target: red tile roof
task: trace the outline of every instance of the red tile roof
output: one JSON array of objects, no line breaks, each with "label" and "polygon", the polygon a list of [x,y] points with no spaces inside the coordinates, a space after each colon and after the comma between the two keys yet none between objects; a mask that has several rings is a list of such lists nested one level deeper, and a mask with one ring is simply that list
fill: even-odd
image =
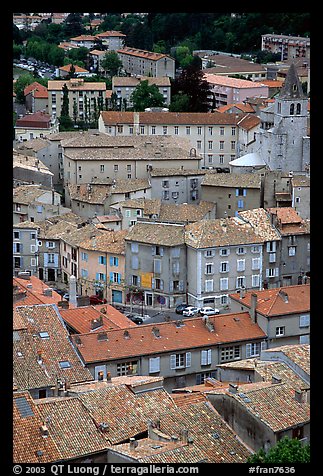
[{"label": "red tile roof", "polygon": [[[301,285],[288,286],[251,292],[246,292],[244,298],[240,299],[239,293],[230,294],[230,298],[243,304],[248,307],[251,307],[251,294],[257,294],[257,306],[256,308],[257,312],[268,317],[290,314],[294,314],[302,312],[310,312],[310,284],[305,284]],[[284,292],[288,297],[288,302],[285,302],[284,297]]]},{"label": "red tile roof", "polygon": [[61,301],[61,296],[53,290],[52,292],[52,296],[48,296],[44,295],[44,290],[49,288],[49,286],[35,276],[29,276],[31,277],[27,280],[21,278],[13,277],[13,286],[16,286],[14,293],[25,293],[25,296],[13,303],[14,308],[18,306],[27,306],[41,304],[56,304]]},{"label": "red tile roof", "polygon": [[[248,341],[255,339],[263,339],[266,335],[257,324],[252,323],[248,312],[221,315],[208,318],[214,326],[214,332],[210,332],[201,318],[185,319],[183,326],[179,327],[173,322],[166,322],[155,324],[140,325],[126,330],[118,329],[105,332],[107,339],[99,337],[98,333],[91,333],[79,335],[77,344],[73,335],[72,339],[83,359],[87,363],[99,361],[108,361],[117,359],[175,351],[185,350],[231,342]],[[156,336],[155,328],[159,329],[159,337]]]},{"label": "red tile roof", "polygon": [[[136,327],[136,324],[134,323],[111,305],[99,305],[97,306],[87,306],[70,309],[61,309],[60,313],[65,322],[77,332],[82,334],[84,333],[105,331],[115,329],[120,329],[132,327]],[[92,330],[91,324],[95,319],[98,324],[102,317],[102,325],[99,325]]]}]

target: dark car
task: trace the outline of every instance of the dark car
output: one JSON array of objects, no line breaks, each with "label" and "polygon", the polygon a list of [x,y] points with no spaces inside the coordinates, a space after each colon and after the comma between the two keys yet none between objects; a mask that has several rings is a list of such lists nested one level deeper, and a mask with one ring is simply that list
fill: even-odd
[{"label": "dark car", "polygon": [[65,293],[66,295],[66,290],[64,290],[57,288],[52,288],[53,291],[61,295],[62,297]]},{"label": "dark car", "polygon": [[92,295],[88,298],[90,299],[90,303],[91,305],[102,304],[106,304],[107,302],[108,301],[104,298],[105,299],[98,298],[100,297],[96,295]]},{"label": "dark car", "polygon": [[226,167],[224,167],[223,169],[222,167],[222,172],[225,173],[230,173],[230,168]]},{"label": "dark car", "polygon": [[223,171],[221,167],[216,167],[216,172],[218,173],[222,173],[222,171]]},{"label": "dark car", "polygon": [[138,315],[134,314],[130,314],[126,316],[133,322],[139,325],[143,323],[144,322],[142,318]]},{"label": "dark car", "polygon": [[175,309],[175,312],[178,314],[183,314],[183,311],[189,306],[186,304],[182,303],[178,305],[177,305]]}]

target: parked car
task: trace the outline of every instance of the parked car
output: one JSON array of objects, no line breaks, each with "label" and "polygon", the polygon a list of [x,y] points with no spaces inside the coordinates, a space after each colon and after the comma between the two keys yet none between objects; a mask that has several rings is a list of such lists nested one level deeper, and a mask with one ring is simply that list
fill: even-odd
[{"label": "parked car", "polygon": [[102,304],[106,304],[107,302],[108,301],[104,298],[105,299],[101,299],[96,295],[92,295],[88,298],[90,299],[90,303],[91,305]]},{"label": "parked car", "polygon": [[200,309],[200,314],[203,315],[208,315],[206,316],[212,315],[216,315],[220,313],[219,309],[214,308],[206,306]]},{"label": "parked car", "polygon": [[136,314],[128,314],[127,317],[133,322],[139,325],[143,323],[144,322],[141,316]]},{"label": "parked car", "polygon": [[195,315],[199,313],[200,309],[196,307],[190,306],[189,306],[184,310],[183,311],[183,316],[190,316],[190,317]]},{"label": "parked car", "polygon": [[[69,293],[65,293],[63,296],[63,300],[64,299],[68,301],[69,301]],[[76,298],[79,298],[81,296],[77,295],[76,294]]]},{"label": "parked car", "polygon": [[178,314],[183,314],[183,312],[188,306],[187,304],[181,303],[176,306],[175,311]]}]

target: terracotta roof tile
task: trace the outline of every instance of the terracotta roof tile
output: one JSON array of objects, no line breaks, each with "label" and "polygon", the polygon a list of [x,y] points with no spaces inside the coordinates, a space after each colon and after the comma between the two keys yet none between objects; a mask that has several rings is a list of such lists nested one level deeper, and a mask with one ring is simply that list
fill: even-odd
[{"label": "terracotta roof tile", "polygon": [[[287,286],[250,292],[245,292],[245,296],[241,301],[239,293],[230,294],[230,298],[243,303],[246,307],[251,307],[251,294],[257,294],[257,306],[256,308],[257,312],[268,317],[284,316],[287,314],[295,314],[310,311],[310,283],[301,285]],[[288,302],[285,301],[286,294],[288,298]]]},{"label": "terracotta roof tile", "polygon": [[143,243],[158,245],[171,246],[175,246],[184,244],[184,227],[176,225],[166,225],[162,224],[150,223],[137,222],[128,233],[125,239]]},{"label": "terracotta roof tile", "polygon": [[28,280],[16,277],[13,277],[13,287],[17,286],[19,289],[14,290],[14,294],[18,292],[20,293],[24,293],[24,297],[16,301],[14,299],[14,307],[21,306],[27,306],[37,304],[56,304],[61,301],[61,296],[56,292],[52,290],[52,296],[45,295],[44,292],[45,289],[49,288],[49,286],[35,276],[30,276]]},{"label": "terracotta roof tile", "polygon": [[43,463],[57,461],[61,460],[61,454],[51,434],[49,434],[47,438],[43,438],[40,428],[44,423],[43,417],[28,392],[15,392],[13,395],[13,463]]},{"label": "terracotta roof tile", "polygon": [[209,331],[201,318],[185,319],[185,325],[178,327],[172,322],[158,323],[160,337],[156,337],[153,331],[155,324],[145,324],[129,329],[126,334],[122,328],[106,332],[107,339],[99,340],[98,336],[90,333],[78,336],[78,344],[72,335],[73,341],[84,362],[106,361],[142,355],[158,354],[181,350],[186,350],[229,342],[263,339],[265,334],[258,325],[252,323],[248,312],[244,313],[230,314],[208,318],[215,326],[215,332]]}]

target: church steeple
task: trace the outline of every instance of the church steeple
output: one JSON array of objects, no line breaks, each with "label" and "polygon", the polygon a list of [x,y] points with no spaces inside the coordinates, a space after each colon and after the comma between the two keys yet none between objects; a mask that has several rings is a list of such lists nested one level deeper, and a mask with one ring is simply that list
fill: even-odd
[{"label": "church steeple", "polygon": [[294,63],[292,63],[288,71],[286,76],[285,81],[278,96],[279,99],[303,99],[306,97],[303,92],[302,88],[301,83],[297,74],[296,68]]}]

